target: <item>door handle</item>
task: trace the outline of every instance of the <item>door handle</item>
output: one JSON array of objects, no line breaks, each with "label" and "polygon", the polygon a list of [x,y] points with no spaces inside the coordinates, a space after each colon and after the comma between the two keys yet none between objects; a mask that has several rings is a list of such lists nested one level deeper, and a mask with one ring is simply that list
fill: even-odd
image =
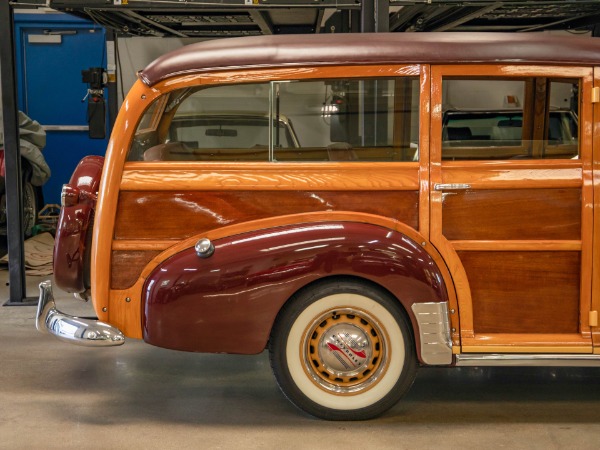
[{"label": "door handle", "polygon": [[466,190],[471,188],[471,184],[435,184],[434,186],[434,190],[436,191],[453,190]]}]

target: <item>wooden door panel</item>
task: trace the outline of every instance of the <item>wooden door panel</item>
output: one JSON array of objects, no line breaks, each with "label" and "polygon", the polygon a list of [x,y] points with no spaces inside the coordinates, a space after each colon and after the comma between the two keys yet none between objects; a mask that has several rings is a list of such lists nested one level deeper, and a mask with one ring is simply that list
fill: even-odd
[{"label": "wooden door panel", "polygon": [[581,189],[519,189],[481,190],[450,192],[444,197],[442,210],[443,218],[443,235],[449,240],[577,240],[581,238]]},{"label": "wooden door panel", "polygon": [[472,251],[458,253],[465,268],[473,297],[478,300],[473,303],[474,332],[477,333],[579,333],[580,271],[581,258],[579,252],[505,252]]}]

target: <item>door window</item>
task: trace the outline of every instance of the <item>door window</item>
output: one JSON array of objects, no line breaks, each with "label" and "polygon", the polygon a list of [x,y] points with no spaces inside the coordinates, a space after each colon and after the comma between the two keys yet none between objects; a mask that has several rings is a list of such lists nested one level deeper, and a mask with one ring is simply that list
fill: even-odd
[{"label": "door window", "polygon": [[495,78],[471,79],[448,77],[443,80],[444,97],[443,101],[442,156],[445,160],[543,159],[575,159],[579,158],[578,125],[579,101],[579,84],[577,80],[556,80],[538,77],[520,80]]}]

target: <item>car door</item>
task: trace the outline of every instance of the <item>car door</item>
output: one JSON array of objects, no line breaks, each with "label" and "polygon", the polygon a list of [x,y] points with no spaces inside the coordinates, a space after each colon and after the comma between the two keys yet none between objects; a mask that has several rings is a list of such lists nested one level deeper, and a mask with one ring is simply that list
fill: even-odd
[{"label": "car door", "polygon": [[[588,68],[478,65],[468,66],[453,65],[432,67],[431,173],[431,205],[430,234],[432,242],[445,257],[455,282],[458,300],[461,328],[461,349],[463,353],[592,353],[590,321],[592,269],[592,218],[593,190],[591,184],[592,150],[592,70]],[[550,111],[558,109],[570,111],[579,117],[579,125],[568,142],[552,140]],[[480,121],[467,114],[461,121],[450,124],[443,113],[449,109],[467,111],[495,111],[494,120]],[[511,121],[501,115],[502,110],[517,114],[521,121]],[[449,130],[450,126],[462,129]]]}]

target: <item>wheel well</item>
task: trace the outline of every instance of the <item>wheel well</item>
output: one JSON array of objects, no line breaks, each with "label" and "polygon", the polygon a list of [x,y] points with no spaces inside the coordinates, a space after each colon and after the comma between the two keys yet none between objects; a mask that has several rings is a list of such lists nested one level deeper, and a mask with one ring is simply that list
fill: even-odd
[{"label": "wheel well", "polygon": [[[382,293],[396,300],[399,312],[403,314],[410,329],[412,340],[412,344],[416,351],[415,332],[412,318],[411,316],[402,303],[399,298],[386,288],[366,278],[350,275],[331,275],[333,276],[324,277],[317,280],[313,281],[302,287],[292,294],[282,305],[271,327],[270,335],[275,324],[279,319],[281,312],[288,304],[305,291],[313,288],[321,284],[325,284],[333,282],[345,282],[350,281],[359,282],[381,292]],[[266,347],[268,347],[268,341]]]}]

